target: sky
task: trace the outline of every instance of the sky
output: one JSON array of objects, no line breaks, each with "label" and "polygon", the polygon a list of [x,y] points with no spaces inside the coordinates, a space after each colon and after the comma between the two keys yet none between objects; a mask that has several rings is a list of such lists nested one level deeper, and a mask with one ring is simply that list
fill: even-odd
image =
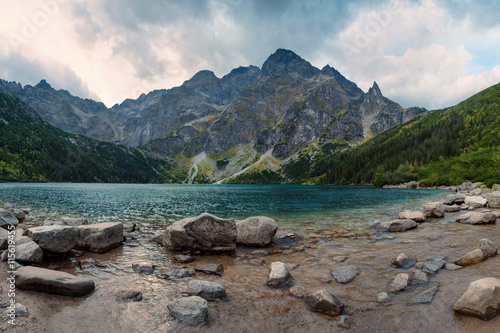
[{"label": "sky", "polygon": [[497,0],[402,0],[380,1],[358,0],[347,1],[319,0],[76,0],[1,0],[0,27],[0,79],[34,85],[44,78],[56,89],[64,89],[78,96],[102,101],[109,107],[128,98],[136,98],[155,89],[166,89],[178,86],[201,70],[212,70],[219,78],[240,66],[260,66],[278,48],[290,49],[319,69],[329,64],[366,92],[376,80],[384,95],[405,107],[418,106],[434,109],[451,106],[500,81],[500,7]]}]

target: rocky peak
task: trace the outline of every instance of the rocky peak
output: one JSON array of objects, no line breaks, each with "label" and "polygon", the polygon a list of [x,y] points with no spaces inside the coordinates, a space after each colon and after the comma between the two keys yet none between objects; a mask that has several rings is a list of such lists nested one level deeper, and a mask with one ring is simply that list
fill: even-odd
[{"label": "rocky peak", "polygon": [[347,79],[338,71],[334,68],[328,65],[327,65],[322,68],[321,73],[322,75],[326,76],[333,77],[346,93],[353,95],[351,96],[356,96],[358,97],[363,95],[364,93],[355,83]]},{"label": "rocky peak", "polygon": [[48,90],[52,90],[53,89],[49,83],[47,83],[45,79],[43,79],[34,87],[36,88]]},{"label": "rocky peak", "polygon": [[378,96],[383,97],[383,96],[379,87],[377,83],[376,84],[375,80],[371,88],[369,89],[368,94],[368,95],[373,96]]},{"label": "rocky peak", "polygon": [[284,49],[279,49],[269,57],[264,63],[262,67],[262,74],[265,76],[275,76],[286,75],[292,73],[297,74],[305,78],[309,78],[315,75],[319,74],[320,71],[305,60],[303,59],[292,51]]}]

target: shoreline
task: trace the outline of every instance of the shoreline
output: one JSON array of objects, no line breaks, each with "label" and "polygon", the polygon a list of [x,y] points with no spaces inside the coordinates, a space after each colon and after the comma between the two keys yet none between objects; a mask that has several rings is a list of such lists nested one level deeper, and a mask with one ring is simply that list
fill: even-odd
[{"label": "shoreline", "polygon": [[[446,256],[449,263],[472,250],[479,239],[486,237],[500,244],[500,233],[495,224],[475,226],[461,224],[453,221],[461,212],[447,214],[444,219],[435,219],[419,224],[417,228],[403,233],[359,234],[347,229],[329,234],[322,232],[316,235],[308,235],[296,244],[266,247],[267,255],[253,255],[258,248],[238,247],[233,255],[195,255],[196,262],[182,265],[173,262],[172,257],[177,254],[149,241],[156,228],[145,225],[142,232],[121,247],[104,254],[85,253],[81,258],[45,263],[48,267],[95,278],[98,288],[87,297],[71,298],[26,291],[19,291],[19,297],[29,310],[28,318],[18,318],[20,331],[55,332],[72,328],[75,332],[87,322],[88,327],[98,328],[108,324],[110,317],[119,322],[114,326],[105,326],[107,332],[131,332],[145,325],[150,331],[198,332],[227,330],[239,328],[254,332],[276,332],[280,331],[303,332],[312,326],[319,330],[338,329],[338,319],[310,311],[300,298],[291,296],[288,289],[270,289],[264,284],[272,261],[283,261],[292,265],[291,273],[298,284],[310,292],[325,287],[346,303],[348,314],[352,318],[351,331],[372,331],[376,322],[376,331],[391,330],[420,331],[425,328],[429,331],[472,332],[478,329],[482,332],[497,332],[500,327],[500,315],[486,323],[475,318],[450,313],[453,304],[464,291],[469,283],[489,272],[494,276],[500,276],[500,260],[498,256],[481,263],[455,271],[444,271],[432,276],[428,284],[395,294],[389,303],[377,303],[377,293],[385,291],[396,273],[401,272],[389,264],[401,251],[423,260],[433,256]],[[196,278],[221,283],[229,294],[226,300],[209,303],[209,323],[198,327],[186,327],[169,317],[166,307],[167,301],[183,293],[190,279],[172,281],[134,274],[130,263],[145,260],[156,263],[163,269],[192,268],[201,263],[221,263],[226,268],[221,278],[196,272]],[[114,295],[116,282],[143,288],[143,302],[125,303],[117,302]],[[332,268],[355,263],[361,270],[360,275],[347,285],[334,281],[329,273]],[[440,284],[440,289],[431,304],[407,306],[407,300],[425,287],[435,283]],[[93,259],[97,262],[84,269],[75,266],[75,260]],[[348,256],[341,264],[331,259],[337,256]],[[0,277],[5,295],[3,269]],[[434,324],[435,319],[440,322],[440,326]],[[260,326],[253,326],[257,321]]]}]

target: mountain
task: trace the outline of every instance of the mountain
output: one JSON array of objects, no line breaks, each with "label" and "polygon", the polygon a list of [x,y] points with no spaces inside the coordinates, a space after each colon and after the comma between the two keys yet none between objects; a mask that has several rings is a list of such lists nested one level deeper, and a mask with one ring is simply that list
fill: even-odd
[{"label": "mountain", "polygon": [[425,117],[412,120],[402,125],[397,126],[350,150],[321,156],[321,166],[315,170],[315,175],[326,174],[321,178],[321,182],[331,184],[372,183],[378,186],[414,181],[420,181],[420,186],[459,185],[465,181],[482,182],[489,186],[495,183],[500,183],[500,83],[489,88],[452,107],[434,111]]},{"label": "mountain", "polygon": [[148,157],[140,150],[98,141],[79,135],[70,134],[52,126],[46,122],[29,106],[0,87],[0,181],[22,181],[36,182],[43,181],[76,182],[164,182],[174,179],[168,176],[168,164]]},{"label": "mountain", "polygon": [[[324,151],[341,149],[358,144],[390,128],[427,113],[427,109],[417,108],[404,109],[396,103],[384,97],[376,83],[365,93],[336,70],[327,65],[320,70],[290,50],[279,49],[264,62],[261,68],[254,66],[236,68],[220,79],[211,71],[200,71],[180,86],[167,90],[155,90],[134,100],[129,99],[110,108],[91,100],[75,97],[63,90],[56,91],[44,81],[35,86],[22,87],[17,83],[0,81],[0,85],[34,108],[43,119],[54,126],[76,134],[82,134],[98,140],[121,144],[131,147],[144,147],[152,156],[164,159],[188,181],[202,182],[227,181],[268,181],[293,181],[297,173]],[[262,170],[267,170],[267,177],[262,177]]]}]

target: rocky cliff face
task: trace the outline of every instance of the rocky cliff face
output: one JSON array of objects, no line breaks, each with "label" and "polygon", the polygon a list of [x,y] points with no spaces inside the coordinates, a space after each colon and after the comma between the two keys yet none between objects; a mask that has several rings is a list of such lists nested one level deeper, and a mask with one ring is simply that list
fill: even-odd
[{"label": "rocky cliff face", "polygon": [[[201,71],[178,87],[167,90],[157,90],[141,96],[136,100],[127,100],[108,109],[101,103],[72,96],[66,91],[55,91],[44,80],[34,87],[1,81],[0,84],[38,111],[43,119],[55,126],[73,133],[86,135],[101,140],[133,146],[145,146],[160,155],[172,157],[182,154],[174,163],[181,164],[203,152],[214,158],[209,167],[210,180],[217,180],[214,161],[235,147],[251,147],[261,155],[272,150],[272,158],[285,159],[299,152],[313,142],[320,145],[330,142],[356,144],[377,134],[427,111],[419,108],[403,109],[397,104],[384,97],[376,83],[366,94],[353,83],[329,66],[319,69],[289,50],[279,49],[266,60],[261,69],[254,66],[240,67],[221,78],[216,77],[212,71]],[[242,162],[241,168],[253,161],[249,159]]]}]

